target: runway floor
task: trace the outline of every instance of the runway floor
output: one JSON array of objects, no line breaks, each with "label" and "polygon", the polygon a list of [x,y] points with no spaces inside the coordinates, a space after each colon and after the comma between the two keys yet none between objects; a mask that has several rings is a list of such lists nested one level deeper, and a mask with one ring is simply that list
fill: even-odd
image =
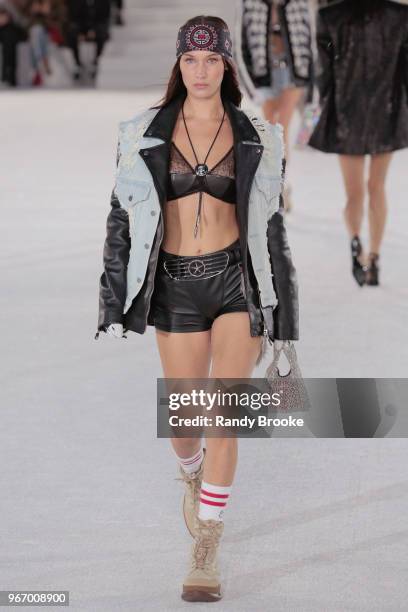
[{"label": "runway floor", "polygon": [[[153,327],[143,336],[130,333],[126,342],[94,337],[97,321],[98,283],[102,268],[102,249],[115,167],[117,124],[156,100],[151,93],[123,93],[43,91],[2,93],[3,143],[0,195],[2,200],[1,249],[2,291],[0,295],[2,356],[0,452],[1,518],[0,589],[70,590],[70,610],[89,612],[183,610],[190,605],[180,600],[181,585],[187,569],[190,541],[181,514],[182,489],[169,441],[156,438],[156,378],[162,376]],[[406,439],[291,439],[239,440],[239,463],[225,520],[225,535],[221,552],[224,597],[217,610],[316,612],[394,612],[407,609],[408,479]],[[295,206],[285,222],[299,279],[301,304],[301,340],[298,351],[304,377],[405,377],[408,352],[406,324],[408,211],[406,205],[408,151],[396,153],[388,179],[389,217],[383,249],[380,288],[358,288],[351,276],[348,241],[342,221],[343,193],[336,157],[309,151],[294,151],[291,173]]]}]

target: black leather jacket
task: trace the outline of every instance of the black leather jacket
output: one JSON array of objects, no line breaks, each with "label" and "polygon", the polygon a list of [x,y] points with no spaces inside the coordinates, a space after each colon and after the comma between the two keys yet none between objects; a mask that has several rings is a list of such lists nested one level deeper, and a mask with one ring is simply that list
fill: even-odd
[{"label": "black leather jacket", "polygon": [[[246,114],[228,100],[223,101],[233,129],[236,172],[237,199],[236,206],[242,256],[242,268],[249,314],[251,336],[261,336],[266,328],[269,339],[298,340],[298,294],[296,273],[292,260],[283,218],[283,200],[281,195],[279,209],[269,220],[267,229],[268,245],[273,277],[273,284],[279,303],[273,310],[271,305],[260,310],[258,287],[247,244],[248,224],[248,203],[251,186],[260,158],[261,146],[244,146],[243,141],[260,143],[259,135]],[[123,308],[126,297],[126,277],[130,245],[128,213],[121,206],[114,192],[112,192],[110,212],[107,219],[107,233],[103,252],[104,270],[100,278],[98,332],[105,331],[110,323],[123,323],[124,329],[143,334],[147,325],[153,325],[150,310],[151,297],[153,292],[160,245],[164,234],[164,214],[160,215],[143,284],[128,311],[123,315]],[[171,138],[183,98],[177,98],[157,113],[144,135],[162,139],[165,143],[138,151],[150,170],[159,197],[162,213],[166,202],[166,192]]]}]

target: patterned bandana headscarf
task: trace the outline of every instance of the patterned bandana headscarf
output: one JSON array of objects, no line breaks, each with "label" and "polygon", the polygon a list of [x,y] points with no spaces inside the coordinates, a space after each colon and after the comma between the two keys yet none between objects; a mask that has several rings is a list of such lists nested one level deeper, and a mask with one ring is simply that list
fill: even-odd
[{"label": "patterned bandana headscarf", "polygon": [[210,51],[220,54],[228,59],[232,59],[232,43],[229,28],[221,27],[216,23],[209,20],[201,19],[196,23],[180,28],[178,34],[176,48],[176,56],[177,58],[184,53],[197,50]]}]

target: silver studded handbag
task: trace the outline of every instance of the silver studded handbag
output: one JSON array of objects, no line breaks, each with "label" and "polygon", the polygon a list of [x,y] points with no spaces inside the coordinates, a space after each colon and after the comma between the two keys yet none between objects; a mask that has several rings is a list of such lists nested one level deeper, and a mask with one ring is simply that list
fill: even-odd
[{"label": "silver studded handbag", "polygon": [[[292,341],[283,341],[282,346],[276,347],[274,343],[273,352],[273,358],[265,373],[265,378],[270,388],[272,393],[279,393],[281,400],[278,411],[289,412],[306,411],[310,409],[310,402],[307,390],[299,366],[295,347]],[[288,373],[284,375],[280,375],[278,363],[283,352],[289,363],[290,369]]]}]

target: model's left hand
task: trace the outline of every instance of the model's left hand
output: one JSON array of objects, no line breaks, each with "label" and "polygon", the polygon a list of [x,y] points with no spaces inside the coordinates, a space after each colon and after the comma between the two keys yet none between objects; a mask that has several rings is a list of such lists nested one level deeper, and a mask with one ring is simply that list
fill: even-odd
[{"label": "model's left hand", "polygon": [[123,325],[118,323],[116,324],[111,324],[107,327],[106,332],[108,335],[116,338],[120,338],[125,337],[125,338],[127,337],[123,335]]}]

